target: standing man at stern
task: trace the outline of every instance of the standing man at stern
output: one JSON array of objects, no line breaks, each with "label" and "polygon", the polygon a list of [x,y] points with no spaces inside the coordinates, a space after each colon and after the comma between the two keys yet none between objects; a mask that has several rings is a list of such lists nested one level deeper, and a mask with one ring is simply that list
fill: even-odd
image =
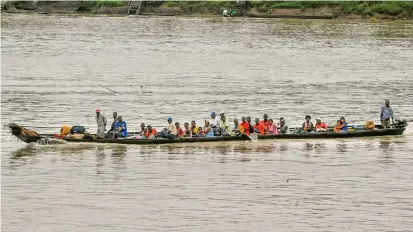
[{"label": "standing man at stern", "polygon": [[97,138],[105,138],[105,136],[104,134],[106,129],[105,129],[107,122],[106,117],[99,112],[101,112],[100,109],[96,109],[96,120],[98,129],[97,132]]},{"label": "standing man at stern", "polygon": [[[392,107],[391,109],[389,100],[385,100],[385,105],[381,107],[381,115],[380,113],[381,124],[383,128],[391,128],[391,123],[392,122],[393,125],[394,123],[394,117]],[[391,122],[390,122],[390,120],[391,118]]]}]

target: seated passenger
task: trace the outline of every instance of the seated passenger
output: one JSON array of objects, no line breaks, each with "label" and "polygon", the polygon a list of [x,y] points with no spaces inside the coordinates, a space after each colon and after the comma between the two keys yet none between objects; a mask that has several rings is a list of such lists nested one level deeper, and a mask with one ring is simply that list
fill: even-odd
[{"label": "seated passenger", "polygon": [[244,134],[250,135],[250,125],[248,121],[247,121],[245,117],[242,117],[242,121],[240,125],[240,132]]},{"label": "seated passenger", "polygon": [[235,135],[239,135],[240,133],[240,126],[238,121],[239,120],[235,118],[233,122],[234,124],[233,128],[232,129],[232,134]]},{"label": "seated passenger", "polygon": [[264,114],[263,119],[261,122],[262,123],[268,128],[268,127],[270,123],[268,118],[268,114]]},{"label": "seated passenger", "polygon": [[251,117],[248,116],[246,119],[249,124],[249,128],[250,126],[249,131],[251,133],[255,132],[254,131],[254,127],[252,123],[251,122],[252,118],[251,120]]},{"label": "seated passenger", "polygon": [[239,124],[238,119],[235,118],[233,122],[234,124],[233,128],[231,129],[234,131],[240,130],[239,129]]},{"label": "seated passenger", "polygon": [[341,132],[341,121],[339,120],[337,120],[337,122],[334,128],[334,132]]},{"label": "seated passenger", "polygon": [[324,121],[323,123],[320,118],[317,118],[316,120],[315,131],[318,132],[326,132],[328,129],[327,125]]},{"label": "seated passenger", "polygon": [[189,127],[189,123],[184,123],[184,133],[183,137],[192,137],[192,129]]},{"label": "seated passenger", "polygon": [[267,131],[268,133],[268,128],[261,122],[260,122],[259,118],[256,118],[255,121],[255,123],[253,127],[254,127],[254,131],[255,133],[259,133],[260,135],[264,135]]},{"label": "seated passenger", "polygon": [[277,135],[279,134],[277,126],[275,125],[274,124],[272,119],[269,119],[268,122],[268,133],[266,134],[272,134]]},{"label": "seated passenger", "polygon": [[141,125],[141,128],[140,135],[143,136],[145,135],[145,130],[146,126],[145,128],[145,123],[141,123],[140,127]]},{"label": "seated passenger", "polygon": [[112,138],[117,138],[126,137],[128,135],[127,130],[127,126],[125,120],[124,122],[121,115],[118,115],[117,121],[114,126],[115,128],[114,132],[112,134]]},{"label": "seated passenger", "polygon": [[159,136],[163,138],[174,139],[177,137],[177,127],[172,123],[172,119],[170,116],[167,120],[168,122],[168,126],[166,130],[164,129],[161,133],[160,131]]},{"label": "seated passenger", "polygon": [[145,137],[149,139],[154,139],[156,137],[157,133],[156,129],[154,127],[153,129],[151,125],[148,125],[147,128],[147,133],[145,133]]},{"label": "seated passenger", "polygon": [[179,137],[183,137],[185,133],[182,129],[181,127],[180,129],[180,125],[179,122],[176,122],[175,125],[177,129],[177,136]]},{"label": "seated passenger", "polygon": [[348,131],[348,126],[346,121],[344,117],[341,117],[340,119],[341,127],[341,131],[343,132]]},{"label": "seated passenger", "polygon": [[193,135],[198,134],[198,127],[196,126],[196,122],[193,120],[191,123],[191,127],[192,133]]},{"label": "seated passenger", "polygon": [[214,129],[220,128],[219,127],[219,122],[220,122],[218,118],[218,116],[217,118],[215,112],[212,112],[211,115],[211,122],[210,126]]},{"label": "seated passenger", "polygon": [[313,131],[314,127],[313,123],[309,120],[311,120],[311,116],[309,115],[308,114],[305,118],[306,121],[303,123],[302,128],[305,132],[309,132]]},{"label": "seated passenger", "polygon": [[138,138],[147,138],[146,135],[149,134],[149,131],[147,127],[144,127],[143,132],[140,132],[144,134],[136,137]]},{"label": "seated passenger", "polygon": [[205,121],[204,132],[206,137],[214,137],[214,132],[208,121]]},{"label": "seated passenger", "polygon": [[202,128],[203,127],[198,127],[198,137],[205,137],[205,133]]},{"label": "seated passenger", "polygon": [[282,117],[280,117],[279,128],[279,134],[287,134],[289,132],[288,127],[285,122],[285,119]]},{"label": "seated passenger", "polygon": [[225,115],[223,115],[221,116],[220,127],[220,131],[221,135],[230,136],[232,135],[232,130],[227,121]]}]

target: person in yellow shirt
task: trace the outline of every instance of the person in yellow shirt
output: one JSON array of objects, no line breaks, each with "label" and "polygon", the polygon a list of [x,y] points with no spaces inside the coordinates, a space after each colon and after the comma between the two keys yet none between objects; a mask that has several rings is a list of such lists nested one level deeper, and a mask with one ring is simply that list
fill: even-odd
[{"label": "person in yellow shirt", "polygon": [[198,132],[198,126],[197,128],[196,123],[194,119],[191,123],[191,126],[192,134],[198,134],[199,130]]},{"label": "person in yellow shirt", "polygon": [[222,114],[221,119],[219,127],[220,128],[219,130],[222,135],[231,136],[233,135],[232,130],[227,120],[226,119],[225,115],[223,115]]}]

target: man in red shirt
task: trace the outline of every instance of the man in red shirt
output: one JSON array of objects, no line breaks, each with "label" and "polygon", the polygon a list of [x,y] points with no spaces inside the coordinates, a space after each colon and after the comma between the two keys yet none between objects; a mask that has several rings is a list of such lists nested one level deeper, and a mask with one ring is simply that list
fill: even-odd
[{"label": "man in red shirt", "polygon": [[157,132],[155,128],[151,128],[153,127],[150,125],[148,125],[147,128],[148,130],[146,134],[145,135],[146,138],[152,137],[153,135],[153,137],[157,135]]},{"label": "man in red shirt", "polygon": [[[243,133],[249,135],[250,135],[250,124],[246,119],[246,117],[242,117],[242,122],[240,123],[240,127],[244,128],[243,129]],[[240,131],[242,132],[241,129]]]},{"label": "man in red shirt", "polygon": [[177,133],[178,137],[183,137],[184,133],[185,134],[182,128],[180,128],[180,123],[178,122],[176,122],[175,125],[177,129]]},{"label": "man in red shirt", "polygon": [[254,130],[255,132],[260,134],[263,135],[266,133],[264,132],[268,132],[268,127],[263,124],[263,123],[259,121],[259,118],[257,118],[255,119]]},{"label": "man in red shirt", "polygon": [[268,129],[269,124],[268,115],[266,114],[265,113],[263,117],[264,119],[260,122],[263,123]]}]

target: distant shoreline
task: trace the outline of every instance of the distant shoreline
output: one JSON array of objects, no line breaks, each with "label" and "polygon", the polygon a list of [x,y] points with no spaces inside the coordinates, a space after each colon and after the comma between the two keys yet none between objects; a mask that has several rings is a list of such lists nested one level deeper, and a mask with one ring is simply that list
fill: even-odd
[{"label": "distant shoreline", "polygon": [[316,19],[374,19],[397,20],[409,20],[413,19],[413,2],[376,2],[372,3],[352,2],[347,3],[333,2],[249,2],[215,2],[211,1],[205,2],[179,2],[169,1],[159,2],[145,1],[141,5],[131,8],[128,1],[79,1],[45,2],[15,1],[10,1],[2,3],[2,11],[6,13],[44,14],[95,15],[116,16],[135,15],[138,10],[138,15],[149,16],[198,16],[202,17],[207,16],[222,16],[223,10],[232,10],[232,17],[275,18]]}]

